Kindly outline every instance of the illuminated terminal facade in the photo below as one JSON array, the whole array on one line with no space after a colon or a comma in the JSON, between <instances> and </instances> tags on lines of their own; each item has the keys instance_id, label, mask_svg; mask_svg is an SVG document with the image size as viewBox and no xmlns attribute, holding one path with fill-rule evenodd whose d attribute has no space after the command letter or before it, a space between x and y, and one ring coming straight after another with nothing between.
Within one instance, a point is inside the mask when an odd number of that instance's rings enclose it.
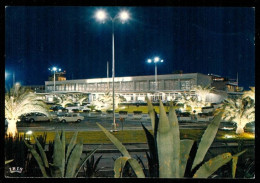
<instances>
[{"instance_id":1,"label":"illuminated terminal facade","mask_svg":"<svg viewBox=\"0 0 260 183\"><path fill-rule=\"evenodd\" d=\"M157 75L157 82L155 82L155 75L143 76L121 77L115 77L114 82L115 94L119 94L125 98L127 102L145 101L145 95L153 101L158 101L159 99L163 101L168 101L173 100L181 96L181 94L189 91L191 95L195 95L195 91L192 90L193 87L199 85L204 87L207 86L215 87L215 91L207 100L212 103L219 102L226 97L227 89L227 82L226 82L218 76L207 75L199 73L187 73L183 74L175 74ZM55 92L54 89L54 81L45 81L45 92L52 94L80 92L81 93L86 93L89 97L89 102L93 101L101 95L103 95L109 91L112 92L112 78L97 78L93 79L81 79L73 80L55 81Z\"/></svg>"}]
</instances>

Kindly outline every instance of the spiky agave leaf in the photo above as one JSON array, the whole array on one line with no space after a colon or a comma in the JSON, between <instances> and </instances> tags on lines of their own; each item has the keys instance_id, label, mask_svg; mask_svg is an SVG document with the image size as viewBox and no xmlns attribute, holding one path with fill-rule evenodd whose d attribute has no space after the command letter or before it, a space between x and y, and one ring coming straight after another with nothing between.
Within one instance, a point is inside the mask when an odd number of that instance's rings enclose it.
<instances>
[{"instance_id":1,"label":"spiky agave leaf","mask_svg":"<svg viewBox=\"0 0 260 183\"><path fill-rule=\"evenodd\" d=\"M173 140L176 134L173 134L173 128L171 123L170 123L165 111L164 107L161 101L160 102L160 107L159 105L160 111L160 115L158 128L157 141L158 156L159 162L159 177L162 178L168 178L179 177L179 166L180 165L176 166L177 160L178 162L179 164L179 160L176 159L178 155L173 154L177 152L180 147L176 146L173 142Z\"/></svg>"},{"instance_id":2,"label":"spiky agave leaf","mask_svg":"<svg viewBox=\"0 0 260 183\"><path fill-rule=\"evenodd\" d=\"M149 149L149 153L150 154L146 153L148 161L149 168L149 172L151 177L158 177L159 175L159 166L158 155L156 141L154 137L146 128L142 123L142 126L145 132L148 145Z\"/></svg>"},{"instance_id":3,"label":"spiky agave leaf","mask_svg":"<svg viewBox=\"0 0 260 183\"><path fill-rule=\"evenodd\" d=\"M75 177L76 177L80 170L88 159L92 156L94 155L94 154L101 145L100 145L97 147L88 154L85 158L79 160L81 161L78 163L78 167L76 169L74 178Z\"/></svg>"},{"instance_id":4,"label":"spiky agave leaf","mask_svg":"<svg viewBox=\"0 0 260 183\"><path fill-rule=\"evenodd\" d=\"M245 149L245 150L236 154L232 156L232 178L235 178L237 165L238 159L238 157L247 151L247 149Z\"/></svg>"},{"instance_id":5,"label":"spiky agave leaf","mask_svg":"<svg viewBox=\"0 0 260 183\"><path fill-rule=\"evenodd\" d=\"M96 123L102 130L105 134L117 148L123 155L124 157L129 158L129 160L128 158L129 163L134 171L136 173L137 177L142 178L146 177L145 176L143 171L140 165L137 161L138 160L136 160L132 158L131 157L125 146L113 135L102 126L98 123Z\"/></svg>"},{"instance_id":6,"label":"spiky agave leaf","mask_svg":"<svg viewBox=\"0 0 260 183\"><path fill-rule=\"evenodd\" d=\"M13 161L15 159L10 159L12 160L7 160L5 161L5 165Z\"/></svg>"},{"instance_id":7,"label":"spiky agave leaf","mask_svg":"<svg viewBox=\"0 0 260 183\"><path fill-rule=\"evenodd\" d=\"M224 153L222 154L217 156L211 159L202 165L196 172L193 177L194 178L207 178L222 166L227 163L232 159L232 157L231 153Z\"/></svg>"},{"instance_id":8,"label":"spiky agave leaf","mask_svg":"<svg viewBox=\"0 0 260 183\"><path fill-rule=\"evenodd\" d=\"M203 135L199 144L197 152L193 163L192 168L193 169L200 163L202 162L209 148L214 140L217 133L218 129L223 113L223 111L220 111L218 115L214 117L214 118L208 126Z\"/></svg>"}]
</instances>

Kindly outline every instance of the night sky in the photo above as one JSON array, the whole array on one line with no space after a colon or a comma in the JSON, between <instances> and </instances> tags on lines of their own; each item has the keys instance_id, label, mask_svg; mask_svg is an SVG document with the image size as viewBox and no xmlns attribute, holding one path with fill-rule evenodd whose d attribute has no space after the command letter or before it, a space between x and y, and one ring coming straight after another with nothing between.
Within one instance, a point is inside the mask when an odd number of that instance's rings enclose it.
<instances>
[{"instance_id":1,"label":"night sky","mask_svg":"<svg viewBox=\"0 0 260 183\"><path fill-rule=\"evenodd\" d=\"M51 73L48 68L54 66L60 67L67 72L67 79L77 79L100 78L107 76L107 60L110 64L110 75L111 77L112 58L111 22L101 23L97 22L94 17L95 11L101 8L106 10L112 16L116 15L121 9L128 10L132 18L125 24L115 23L115 76L125 76L154 75L154 65L146 62L148 58L158 56L165 61L158 66L158 74L169 74L181 69L185 73L201 73L206 74L210 73L236 79L238 73L240 86L247 88L255 85L255 47L254 43L255 31L255 9L248 7L147 7L77 7L17 6L10 6L5 9L5 70L10 74L6 79L6 84L12 83L12 73L15 72L15 80L21 82L22 85L43 85Z\"/></svg>"}]
</instances>

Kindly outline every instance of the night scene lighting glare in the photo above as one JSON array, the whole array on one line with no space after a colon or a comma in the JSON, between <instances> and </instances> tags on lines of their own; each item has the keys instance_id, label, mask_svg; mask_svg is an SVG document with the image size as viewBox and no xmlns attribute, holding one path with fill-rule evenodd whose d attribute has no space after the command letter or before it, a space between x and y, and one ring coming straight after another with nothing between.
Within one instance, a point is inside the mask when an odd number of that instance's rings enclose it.
<instances>
[{"instance_id":1,"label":"night scene lighting glare","mask_svg":"<svg viewBox=\"0 0 260 183\"><path fill-rule=\"evenodd\" d=\"M129 19L129 13L125 11L121 11L123 12L120 12L120 19L123 21L127 21L125 20Z\"/></svg>"},{"instance_id":2,"label":"night scene lighting glare","mask_svg":"<svg viewBox=\"0 0 260 183\"><path fill-rule=\"evenodd\" d=\"M105 11L101 10L99 10L98 12L97 10L96 17L97 19L101 21L106 19L106 15L107 16Z\"/></svg>"},{"instance_id":3,"label":"night scene lighting glare","mask_svg":"<svg viewBox=\"0 0 260 183\"><path fill-rule=\"evenodd\" d=\"M151 62L156 63L161 62L161 63L165 61L163 60L156 56L156 58L155 56L152 60L151 58L147 59L148 64L149 63L153 63Z\"/></svg>"}]
</instances>

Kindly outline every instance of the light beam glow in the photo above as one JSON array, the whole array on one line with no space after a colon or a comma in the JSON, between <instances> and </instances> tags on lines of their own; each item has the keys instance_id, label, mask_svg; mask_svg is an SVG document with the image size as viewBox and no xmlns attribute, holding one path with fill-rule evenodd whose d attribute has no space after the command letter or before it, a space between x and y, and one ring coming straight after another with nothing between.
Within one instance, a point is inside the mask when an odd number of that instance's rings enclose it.
<instances>
[{"instance_id":1,"label":"light beam glow","mask_svg":"<svg viewBox=\"0 0 260 183\"><path fill-rule=\"evenodd\" d=\"M96 17L97 19L101 21L105 20L107 16L105 11L101 10L99 10L98 12L97 10Z\"/></svg>"},{"instance_id":2,"label":"light beam glow","mask_svg":"<svg viewBox=\"0 0 260 183\"><path fill-rule=\"evenodd\" d=\"M119 15L120 19L123 21L125 21L129 19L129 13L126 11L121 11Z\"/></svg>"},{"instance_id":3,"label":"light beam glow","mask_svg":"<svg viewBox=\"0 0 260 183\"><path fill-rule=\"evenodd\" d=\"M159 61L161 59L159 57L155 57L154 60L155 63Z\"/></svg>"}]
</instances>

